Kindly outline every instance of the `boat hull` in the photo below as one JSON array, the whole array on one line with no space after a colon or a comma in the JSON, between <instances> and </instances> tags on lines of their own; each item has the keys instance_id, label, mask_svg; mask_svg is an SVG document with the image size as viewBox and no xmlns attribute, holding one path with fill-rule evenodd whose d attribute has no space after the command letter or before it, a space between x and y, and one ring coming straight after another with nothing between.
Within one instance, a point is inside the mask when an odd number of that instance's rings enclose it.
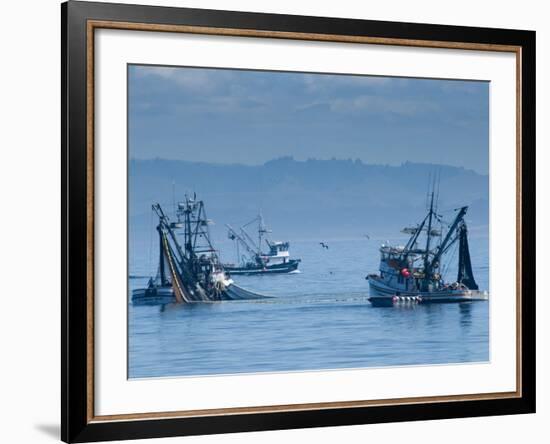
<instances>
[{"instance_id":1,"label":"boat hull","mask_svg":"<svg viewBox=\"0 0 550 444\"><path fill-rule=\"evenodd\" d=\"M175 297L174 292L171 286L165 286L161 287L151 287L139 289L132 290L132 303L135 305L160 305L172 303L176 301Z\"/></svg>"},{"instance_id":2,"label":"boat hull","mask_svg":"<svg viewBox=\"0 0 550 444\"><path fill-rule=\"evenodd\" d=\"M245 267L237 267L229 265L224 265L224 270L232 275L241 275L264 274L269 274L290 273L296 271L298 268L300 260L291 260L285 263L269 265L262 267L258 265L249 266Z\"/></svg>"},{"instance_id":3,"label":"boat hull","mask_svg":"<svg viewBox=\"0 0 550 444\"><path fill-rule=\"evenodd\" d=\"M374 306L390 306L406 304L454 303L488 300L488 293L484 291L464 289L454 289L448 288L437 291L428 292L416 291L404 291L393 288L378 280L371 277L369 283L370 296L368 300Z\"/></svg>"}]
</instances>

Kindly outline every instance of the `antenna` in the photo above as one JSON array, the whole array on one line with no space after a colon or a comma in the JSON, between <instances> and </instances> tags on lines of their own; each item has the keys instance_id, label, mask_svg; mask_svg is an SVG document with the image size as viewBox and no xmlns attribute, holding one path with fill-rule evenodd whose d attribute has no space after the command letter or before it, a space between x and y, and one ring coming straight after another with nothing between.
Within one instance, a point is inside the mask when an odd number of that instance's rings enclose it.
<instances>
[{"instance_id":1,"label":"antenna","mask_svg":"<svg viewBox=\"0 0 550 444\"><path fill-rule=\"evenodd\" d=\"M426 188L426 211L430 206L430 184L432 181L432 173L431 170L428 174L428 185Z\"/></svg>"},{"instance_id":2,"label":"antenna","mask_svg":"<svg viewBox=\"0 0 550 444\"><path fill-rule=\"evenodd\" d=\"M436 219L439 223L440 236L439 239L439 244L440 246L443 240L442 232L443 234L443 225L440 218L439 211L439 197L440 193L441 171L441 167L438 167L437 191L436 194Z\"/></svg>"},{"instance_id":3,"label":"antenna","mask_svg":"<svg viewBox=\"0 0 550 444\"><path fill-rule=\"evenodd\" d=\"M174 218L176 215L176 206L175 189L175 181L172 181L172 194L173 206Z\"/></svg>"},{"instance_id":4,"label":"antenna","mask_svg":"<svg viewBox=\"0 0 550 444\"><path fill-rule=\"evenodd\" d=\"M263 219L261 207L259 212L258 219L258 238L259 252L261 255L262 236L264 229Z\"/></svg>"},{"instance_id":5,"label":"antenna","mask_svg":"<svg viewBox=\"0 0 550 444\"><path fill-rule=\"evenodd\" d=\"M436 214L438 211L438 207L439 197L440 187L441 171L441 167L438 167L437 172L437 189L435 203L436 203L435 208Z\"/></svg>"}]
</instances>

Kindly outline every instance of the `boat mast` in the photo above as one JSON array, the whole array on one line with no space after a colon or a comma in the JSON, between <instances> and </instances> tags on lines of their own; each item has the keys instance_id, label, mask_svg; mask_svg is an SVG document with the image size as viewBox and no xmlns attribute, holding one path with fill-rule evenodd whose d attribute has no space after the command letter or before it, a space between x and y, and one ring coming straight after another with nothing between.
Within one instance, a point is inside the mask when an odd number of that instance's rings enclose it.
<instances>
[{"instance_id":1,"label":"boat mast","mask_svg":"<svg viewBox=\"0 0 550 444\"><path fill-rule=\"evenodd\" d=\"M186 196L185 204L180 204L180 211L183 212L185 219L185 248L189 257L196 257L197 253L211 253L214 257L216 252L210 240L209 224L212 222L207 218L203 200L196 201L196 194L192 200Z\"/></svg>"},{"instance_id":2,"label":"boat mast","mask_svg":"<svg viewBox=\"0 0 550 444\"><path fill-rule=\"evenodd\" d=\"M260 212L258 216L258 244L260 252L261 255L262 235L266 232L265 229L263 221L263 217L261 211Z\"/></svg>"},{"instance_id":3,"label":"boat mast","mask_svg":"<svg viewBox=\"0 0 550 444\"><path fill-rule=\"evenodd\" d=\"M180 262L183 262L185 258L184 252L182 250L177 240L175 235L168 222L168 218L165 214L161 207L158 203L152 204L152 208L155 212L159 218L159 224L157 228L159 230L159 234L161 230L166 230L170 236L173 242L176 246L176 250L177 250Z\"/></svg>"},{"instance_id":4,"label":"boat mast","mask_svg":"<svg viewBox=\"0 0 550 444\"><path fill-rule=\"evenodd\" d=\"M434 193L432 189L428 219L428 223L426 241L426 245L424 257L424 272L427 278L431 274L429 257L430 251L430 245L432 225L433 213Z\"/></svg>"},{"instance_id":5,"label":"boat mast","mask_svg":"<svg viewBox=\"0 0 550 444\"><path fill-rule=\"evenodd\" d=\"M246 228L250 225L255 222L261 223L259 220L260 216L255 217L255 218L244 225L240 227L241 232L244 238L246 238L250 244L254 246L257 251L255 254L258 256L261 256L261 240L260 227L258 228L260 239L258 245L256 245L256 243L251 237L246 230Z\"/></svg>"},{"instance_id":6,"label":"boat mast","mask_svg":"<svg viewBox=\"0 0 550 444\"><path fill-rule=\"evenodd\" d=\"M185 250L189 258L193 258L194 254L192 243L192 239L191 216L191 210L189 202L189 199L186 195L186 199L184 213L184 222L185 226L184 233L184 240Z\"/></svg>"},{"instance_id":7,"label":"boat mast","mask_svg":"<svg viewBox=\"0 0 550 444\"><path fill-rule=\"evenodd\" d=\"M413 248L420 234L424 228L424 226L429 215L427 215L423 220L420 225L412 229L414 230L412 235L406 245L404 249L404 254L405 258Z\"/></svg>"},{"instance_id":8,"label":"boat mast","mask_svg":"<svg viewBox=\"0 0 550 444\"><path fill-rule=\"evenodd\" d=\"M262 213L260 211L259 218L259 243L260 255L261 253L261 243L264 238L267 234L271 233L271 230L265 225ZM268 240L266 237L266 241L268 245L269 247L270 245L269 238Z\"/></svg>"}]
</instances>

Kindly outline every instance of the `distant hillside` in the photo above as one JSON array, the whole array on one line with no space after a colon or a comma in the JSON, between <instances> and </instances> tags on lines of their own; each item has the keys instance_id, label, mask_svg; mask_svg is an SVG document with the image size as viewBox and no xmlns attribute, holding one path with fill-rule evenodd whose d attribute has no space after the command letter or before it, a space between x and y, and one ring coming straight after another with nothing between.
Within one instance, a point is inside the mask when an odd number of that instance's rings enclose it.
<instances>
[{"instance_id":1,"label":"distant hillside","mask_svg":"<svg viewBox=\"0 0 550 444\"><path fill-rule=\"evenodd\" d=\"M418 221L424 213L430 173L440 172L439 209L443 211L466 205L471 206L467 218L472 227L488 225L488 177L463 168L440 165L405 163L398 167L365 164L358 160L318 160L296 161L288 156L256 166L198 163L169 160L130 160L129 165L129 183L131 230L135 235L151 228L151 202L160 202L168 211L172 210L173 183L175 183L176 199L182 199L185 192L195 193L205 201L208 214L216 223L214 234L221 239L224 223L239 225L254 217L260 209L269 225L279 238L308 237L354 237L367 233L387 235L404 226Z\"/></svg>"}]
</instances>

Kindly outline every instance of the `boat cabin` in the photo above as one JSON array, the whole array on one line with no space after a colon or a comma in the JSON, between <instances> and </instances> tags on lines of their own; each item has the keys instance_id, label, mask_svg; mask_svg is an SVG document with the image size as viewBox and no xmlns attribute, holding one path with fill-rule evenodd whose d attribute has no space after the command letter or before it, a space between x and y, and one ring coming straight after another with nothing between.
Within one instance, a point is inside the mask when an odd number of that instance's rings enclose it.
<instances>
[{"instance_id":1,"label":"boat cabin","mask_svg":"<svg viewBox=\"0 0 550 444\"><path fill-rule=\"evenodd\" d=\"M272 264L281 263L286 263L289 259L289 242L273 241L267 241L269 248L268 253L262 256L265 261Z\"/></svg>"},{"instance_id":2,"label":"boat cabin","mask_svg":"<svg viewBox=\"0 0 550 444\"><path fill-rule=\"evenodd\" d=\"M420 283L419 280L424 276L422 268L415 266L415 262L421 257L418 254L409 250L406 255L403 254L406 249L406 246L392 246L383 244L380 249L380 277L383 282L390 287L394 288L399 291L409 292L412 291L418 291Z\"/></svg>"},{"instance_id":3,"label":"boat cabin","mask_svg":"<svg viewBox=\"0 0 550 444\"><path fill-rule=\"evenodd\" d=\"M269 247L269 251L268 256L284 257L288 257L289 255L289 242L284 242L277 241L273 242L268 242Z\"/></svg>"}]
</instances>

